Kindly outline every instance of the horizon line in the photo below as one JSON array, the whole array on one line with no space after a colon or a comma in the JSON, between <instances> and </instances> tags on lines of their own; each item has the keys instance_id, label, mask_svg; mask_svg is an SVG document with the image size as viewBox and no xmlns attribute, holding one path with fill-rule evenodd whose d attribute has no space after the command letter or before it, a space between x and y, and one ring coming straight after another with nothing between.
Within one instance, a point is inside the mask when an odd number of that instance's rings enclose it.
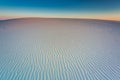
<instances>
[{"instance_id":1,"label":"horizon line","mask_svg":"<svg viewBox=\"0 0 120 80\"><path fill-rule=\"evenodd\" d=\"M109 21L118 21L119 23L120 20L110 19L105 19L93 18L77 18L65 17L66 18L62 17L17 17L13 18L0 18L0 21L4 20L2 21L7 20L22 19L33 19L31 18L36 19L69 19L82 20L80 19L87 20L96 20Z\"/></svg>"}]
</instances>

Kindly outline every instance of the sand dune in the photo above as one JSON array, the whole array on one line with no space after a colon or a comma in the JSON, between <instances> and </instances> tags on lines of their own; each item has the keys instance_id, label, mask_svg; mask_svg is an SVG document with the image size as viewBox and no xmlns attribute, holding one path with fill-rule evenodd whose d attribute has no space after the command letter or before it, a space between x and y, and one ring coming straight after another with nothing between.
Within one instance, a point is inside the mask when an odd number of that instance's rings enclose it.
<instances>
[{"instance_id":1,"label":"sand dune","mask_svg":"<svg viewBox=\"0 0 120 80\"><path fill-rule=\"evenodd\" d=\"M0 80L120 80L120 22L118 21L93 20L81 19L60 19L28 18L22 18L20 19L13 19L0 21Z\"/></svg>"}]
</instances>

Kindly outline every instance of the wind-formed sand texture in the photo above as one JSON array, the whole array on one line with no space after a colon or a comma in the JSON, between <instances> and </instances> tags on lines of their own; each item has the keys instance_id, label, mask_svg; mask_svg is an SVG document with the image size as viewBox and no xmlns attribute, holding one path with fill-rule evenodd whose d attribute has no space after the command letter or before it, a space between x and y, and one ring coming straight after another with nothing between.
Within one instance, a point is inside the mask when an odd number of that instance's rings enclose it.
<instances>
[{"instance_id":1,"label":"wind-formed sand texture","mask_svg":"<svg viewBox=\"0 0 120 80\"><path fill-rule=\"evenodd\" d=\"M0 80L120 80L120 22L118 21L93 20L81 19L60 19L28 18L22 18L20 19L1 20L0 23Z\"/></svg>"}]
</instances>

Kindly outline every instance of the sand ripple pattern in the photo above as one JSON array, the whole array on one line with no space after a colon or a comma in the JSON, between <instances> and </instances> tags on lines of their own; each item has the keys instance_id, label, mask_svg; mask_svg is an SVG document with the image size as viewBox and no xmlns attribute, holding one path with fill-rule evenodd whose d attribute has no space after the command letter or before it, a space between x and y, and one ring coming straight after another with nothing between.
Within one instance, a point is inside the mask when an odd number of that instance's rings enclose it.
<instances>
[{"instance_id":1,"label":"sand ripple pattern","mask_svg":"<svg viewBox=\"0 0 120 80\"><path fill-rule=\"evenodd\" d=\"M120 80L120 23L101 22L99 23L95 22L89 23L79 22L79 21L71 23L71 20L70 22L62 23L62 25L57 23L55 24L51 23L51 25L35 24L31 23L26 25L26 23L22 24L18 24L16 25L12 23L2 24L2 22L0 26L1 28L5 26L5 28L0 30L0 80Z\"/></svg>"}]
</instances>

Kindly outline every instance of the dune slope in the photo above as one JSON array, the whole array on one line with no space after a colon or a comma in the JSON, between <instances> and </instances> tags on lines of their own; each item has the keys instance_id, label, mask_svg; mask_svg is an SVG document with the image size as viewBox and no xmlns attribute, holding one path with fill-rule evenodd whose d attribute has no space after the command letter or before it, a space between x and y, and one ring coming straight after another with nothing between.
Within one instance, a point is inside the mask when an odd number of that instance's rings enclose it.
<instances>
[{"instance_id":1,"label":"dune slope","mask_svg":"<svg viewBox=\"0 0 120 80\"><path fill-rule=\"evenodd\" d=\"M0 80L120 80L120 22L114 21L91 20L80 19L53 19L31 18L25 18L23 19L15 19L0 21Z\"/></svg>"}]
</instances>

